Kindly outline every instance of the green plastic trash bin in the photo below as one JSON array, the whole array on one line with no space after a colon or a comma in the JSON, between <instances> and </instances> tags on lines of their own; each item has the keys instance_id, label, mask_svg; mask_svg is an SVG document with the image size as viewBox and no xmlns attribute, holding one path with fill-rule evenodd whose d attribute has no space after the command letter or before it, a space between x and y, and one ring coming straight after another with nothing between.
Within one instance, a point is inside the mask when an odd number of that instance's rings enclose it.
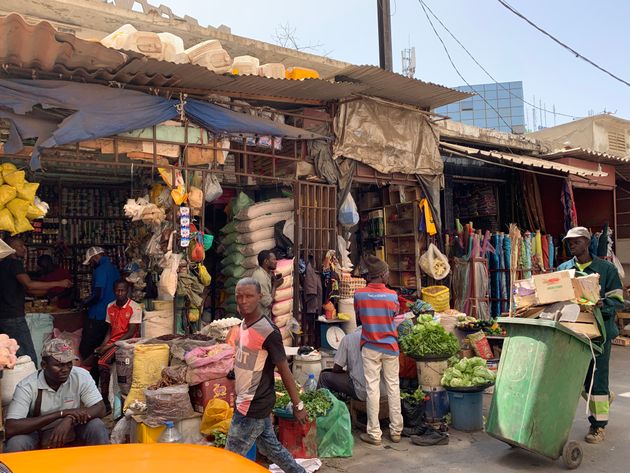
<instances>
[{"instance_id":1,"label":"green plastic trash bin","mask_svg":"<svg viewBox=\"0 0 630 473\"><path fill-rule=\"evenodd\" d=\"M583 459L580 444L568 440L592 354L589 341L556 322L537 319L500 318L499 323L506 328L508 335L504 343L493 397L485 429L488 434L513 446L519 447L555 460L562 456L568 468L577 468ZM598 348L593 345L593 350L598 353Z\"/></svg>"}]
</instances>

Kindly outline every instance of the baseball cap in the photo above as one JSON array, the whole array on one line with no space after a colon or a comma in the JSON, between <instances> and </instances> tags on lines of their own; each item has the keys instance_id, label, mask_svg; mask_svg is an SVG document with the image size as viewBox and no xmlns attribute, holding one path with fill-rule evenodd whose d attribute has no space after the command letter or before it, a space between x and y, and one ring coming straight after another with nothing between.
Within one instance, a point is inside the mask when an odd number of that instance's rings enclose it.
<instances>
[{"instance_id":1,"label":"baseball cap","mask_svg":"<svg viewBox=\"0 0 630 473\"><path fill-rule=\"evenodd\" d=\"M75 354L73 348L66 340L57 338L59 339L51 339L44 344L41 354L42 358L50 356L62 363L74 361L80 359Z\"/></svg>"},{"instance_id":2,"label":"baseball cap","mask_svg":"<svg viewBox=\"0 0 630 473\"><path fill-rule=\"evenodd\" d=\"M94 246L96 247L91 247L87 250L86 254L86 258L83 263L83 265L88 265L93 257L100 254L104 254L105 252L104 248Z\"/></svg>"},{"instance_id":3,"label":"baseball cap","mask_svg":"<svg viewBox=\"0 0 630 473\"><path fill-rule=\"evenodd\" d=\"M563 239L564 240L575 238L585 238L589 239L591 238L591 234L589 230L587 228L583 227L574 227L569 230L566 235Z\"/></svg>"}]
</instances>

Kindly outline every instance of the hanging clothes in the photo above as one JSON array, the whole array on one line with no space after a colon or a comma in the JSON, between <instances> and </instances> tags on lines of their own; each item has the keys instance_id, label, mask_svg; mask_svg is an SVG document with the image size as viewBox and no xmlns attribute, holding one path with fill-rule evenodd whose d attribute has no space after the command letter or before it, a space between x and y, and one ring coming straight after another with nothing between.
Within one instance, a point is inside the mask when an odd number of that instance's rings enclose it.
<instances>
[{"instance_id":1,"label":"hanging clothes","mask_svg":"<svg viewBox=\"0 0 630 473\"><path fill-rule=\"evenodd\" d=\"M422 198L419 203L419 207L422 214L420 222L421 231L425 231L427 233L431 236L437 235L437 230L429 202L426 198Z\"/></svg>"},{"instance_id":2,"label":"hanging clothes","mask_svg":"<svg viewBox=\"0 0 630 473\"><path fill-rule=\"evenodd\" d=\"M564 228L565 234L570 229L578 225L577 213L574 198L572 186L568 178L564 180L561 195L561 202L563 207L564 219Z\"/></svg>"},{"instance_id":3,"label":"hanging clothes","mask_svg":"<svg viewBox=\"0 0 630 473\"><path fill-rule=\"evenodd\" d=\"M512 283L510 275L511 266L512 244L511 239L509 235L504 235L503 242L503 266L506 271L503 273L503 277L502 284L504 297L506 300L503 305L502 312L508 312L510 307L511 293L511 285Z\"/></svg>"},{"instance_id":4,"label":"hanging clothes","mask_svg":"<svg viewBox=\"0 0 630 473\"><path fill-rule=\"evenodd\" d=\"M542 251L543 259L543 269L545 270L550 269L549 258L549 247L548 238L551 238L547 235L543 235L541 238Z\"/></svg>"}]
</instances>

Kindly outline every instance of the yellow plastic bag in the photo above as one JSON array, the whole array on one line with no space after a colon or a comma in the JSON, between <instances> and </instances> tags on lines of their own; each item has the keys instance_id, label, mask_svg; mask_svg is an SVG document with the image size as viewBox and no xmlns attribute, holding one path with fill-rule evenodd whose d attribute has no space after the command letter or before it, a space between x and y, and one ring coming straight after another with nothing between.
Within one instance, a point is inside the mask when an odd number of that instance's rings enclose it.
<instances>
[{"instance_id":1,"label":"yellow plastic bag","mask_svg":"<svg viewBox=\"0 0 630 473\"><path fill-rule=\"evenodd\" d=\"M200 188L191 186L189 190L188 197L188 201L191 208L195 210L199 210L202 208L203 202L204 197L203 192Z\"/></svg>"},{"instance_id":2,"label":"yellow plastic bag","mask_svg":"<svg viewBox=\"0 0 630 473\"><path fill-rule=\"evenodd\" d=\"M36 195L36 193L40 185L39 183L33 183L25 182L22 188L17 188L17 197L27 201L30 203L34 202Z\"/></svg>"},{"instance_id":3,"label":"yellow plastic bag","mask_svg":"<svg viewBox=\"0 0 630 473\"><path fill-rule=\"evenodd\" d=\"M187 197L187 195L183 186L178 186L171 191L171 196L176 205L181 205L186 201Z\"/></svg>"},{"instance_id":4,"label":"yellow plastic bag","mask_svg":"<svg viewBox=\"0 0 630 473\"><path fill-rule=\"evenodd\" d=\"M0 212L0 230L10 232L8 233L14 234L16 230L15 227L15 222L13 217L11 213L8 209L2 209Z\"/></svg>"},{"instance_id":5,"label":"yellow plastic bag","mask_svg":"<svg viewBox=\"0 0 630 473\"><path fill-rule=\"evenodd\" d=\"M19 219L25 219L29 208L30 203L27 201L19 198L15 198L6 204L6 208L12 213L16 220Z\"/></svg>"},{"instance_id":6,"label":"yellow plastic bag","mask_svg":"<svg viewBox=\"0 0 630 473\"><path fill-rule=\"evenodd\" d=\"M209 401L204 410L200 428L200 433L207 436L212 434L212 432L217 431L227 434L229 429L234 410L227 402L221 399L213 399Z\"/></svg>"},{"instance_id":7,"label":"yellow plastic bag","mask_svg":"<svg viewBox=\"0 0 630 473\"><path fill-rule=\"evenodd\" d=\"M15 198L17 193L16 189L9 185L0 185L0 208L4 207L9 202Z\"/></svg>"},{"instance_id":8,"label":"yellow plastic bag","mask_svg":"<svg viewBox=\"0 0 630 473\"><path fill-rule=\"evenodd\" d=\"M206 287L210 285L211 281L211 277L204 264L199 264L198 269L198 278L201 283Z\"/></svg>"},{"instance_id":9,"label":"yellow plastic bag","mask_svg":"<svg viewBox=\"0 0 630 473\"><path fill-rule=\"evenodd\" d=\"M182 174L180 170L178 169L175 170L175 183L173 183L173 174L171 169L163 168L158 168L159 173L166 184L171 188L180 186L184 187L184 182Z\"/></svg>"},{"instance_id":10,"label":"yellow plastic bag","mask_svg":"<svg viewBox=\"0 0 630 473\"><path fill-rule=\"evenodd\" d=\"M7 171L7 172L11 171L15 171L18 169L17 168L14 164L7 162L0 164L0 169L2 172Z\"/></svg>"},{"instance_id":11,"label":"yellow plastic bag","mask_svg":"<svg viewBox=\"0 0 630 473\"><path fill-rule=\"evenodd\" d=\"M15 219L15 232L11 234L13 235L11 236L35 230L34 229L32 225L31 225L29 221L26 217L21 217L23 218L19 218Z\"/></svg>"},{"instance_id":12,"label":"yellow plastic bag","mask_svg":"<svg viewBox=\"0 0 630 473\"><path fill-rule=\"evenodd\" d=\"M25 181L25 172L20 170L14 170L16 171L11 170L7 171L6 169L2 172L5 183L17 189L21 189L24 185Z\"/></svg>"},{"instance_id":13,"label":"yellow plastic bag","mask_svg":"<svg viewBox=\"0 0 630 473\"><path fill-rule=\"evenodd\" d=\"M200 317L200 314L199 309L195 308L196 307L192 307L189 309L188 316L188 320L193 323L198 321Z\"/></svg>"},{"instance_id":14,"label":"yellow plastic bag","mask_svg":"<svg viewBox=\"0 0 630 473\"><path fill-rule=\"evenodd\" d=\"M45 212L44 211L33 204L30 204L26 214L26 218L29 220L32 220L40 218L44 216Z\"/></svg>"},{"instance_id":15,"label":"yellow plastic bag","mask_svg":"<svg viewBox=\"0 0 630 473\"><path fill-rule=\"evenodd\" d=\"M126 410L133 401L138 400L144 402L145 398L144 390L148 387L157 383L161 378L162 369L168 366L170 350L168 344L139 344L134 347L132 385L124 405L123 411Z\"/></svg>"},{"instance_id":16,"label":"yellow plastic bag","mask_svg":"<svg viewBox=\"0 0 630 473\"><path fill-rule=\"evenodd\" d=\"M159 200L160 196L164 190L164 186L161 184L156 184L152 186L150 194L150 202L157 205L159 204Z\"/></svg>"}]
</instances>

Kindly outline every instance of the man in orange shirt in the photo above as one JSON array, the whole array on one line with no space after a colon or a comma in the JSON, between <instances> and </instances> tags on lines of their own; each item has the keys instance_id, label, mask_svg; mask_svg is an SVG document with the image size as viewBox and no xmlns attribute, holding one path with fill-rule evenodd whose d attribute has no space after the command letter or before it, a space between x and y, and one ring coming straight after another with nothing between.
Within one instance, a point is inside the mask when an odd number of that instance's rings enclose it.
<instances>
[{"instance_id":1,"label":"man in orange shirt","mask_svg":"<svg viewBox=\"0 0 630 473\"><path fill-rule=\"evenodd\" d=\"M115 358L115 353L117 349L115 342L132 338L139 334L139 327L142 321L142 309L139 304L129 298L129 284L125 279L120 279L114 285L114 291L116 300L108 305L105 320L109 326L105 340L102 345L95 349L95 353L98 358L100 389L108 412L112 409L109 401L110 367Z\"/></svg>"}]
</instances>

